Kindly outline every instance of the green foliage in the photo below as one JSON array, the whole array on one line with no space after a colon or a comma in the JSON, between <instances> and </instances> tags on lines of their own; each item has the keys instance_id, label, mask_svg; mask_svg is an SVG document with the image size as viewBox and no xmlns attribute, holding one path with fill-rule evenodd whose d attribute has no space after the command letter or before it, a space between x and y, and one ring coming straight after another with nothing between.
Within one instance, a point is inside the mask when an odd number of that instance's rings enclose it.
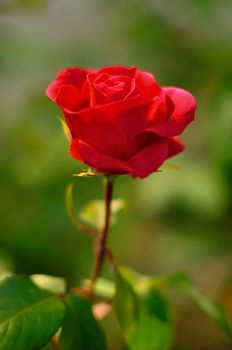
<instances>
[{"instance_id":1,"label":"green foliage","mask_svg":"<svg viewBox=\"0 0 232 350\"><path fill-rule=\"evenodd\" d=\"M190 278L186 274L182 273L177 273L166 277L154 278L147 278L147 282L151 287L160 288L176 287L187 296L207 315L220 327L221 327L228 336L232 339L232 324L222 304L218 301L206 295L198 290L194 285Z\"/></svg>"},{"instance_id":2,"label":"green foliage","mask_svg":"<svg viewBox=\"0 0 232 350\"><path fill-rule=\"evenodd\" d=\"M82 209L79 213L79 216L81 220L87 224L100 230L103 226L104 222L104 201L102 200L92 200L86 205Z\"/></svg>"},{"instance_id":3,"label":"green foliage","mask_svg":"<svg viewBox=\"0 0 232 350\"><path fill-rule=\"evenodd\" d=\"M65 204L67 212L69 216L69 217L76 228L86 234L92 236L94 236L96 233L80 223L76 214L74 207L73 193L73 189L74 183L72 182L66 186L65 197Z\"/></svg>"},{"instance_id":4,"label":"green foliage","mask_svg":"<svg viewBox=\"0 0 232 350\"><path fill-rule=\"evenodd\" d=\"M30 278L25 276L12 276L5 279L0 283L0 342L2 350L32 350L42 348L46 350L50 349L49 341L53 338L52 342L57 345L59 350L103 350L107 348L105 336L92 311L92 303L83 297L70 294L64 295L66 287L63 279L44 275L35 275ZM180 273L162 277L151 277L139 274L125 267L115 268L115 283L101 278L97 282L94 295L114 300L114 308L125 340L129 350L170 350L172 344L174 325L171 306L164 293L170 288L175 288L187 296L220 327L224 330L227 335L232 339L232 328L231 323L223 307L219 302L208 297L196 289L187 275ZM62 299L58 294L54 295L53 292L62 293Z\"/></svg>"},{"instance_id":5,"label":"green foliage","mask_svg":"<svg viewBox=\"0 0 232 350\"><path fill-rule=\"evenodd\" d=\"M60 341L60 346L62 350L93 350L91 349L100 350L106 350L106 343L105 338L103 332L92 314L91 305L90 301L78 296L71 295L67 295L65 299L67 310L66 315L62 323L62 331Z\"/></svg>"},{"instance_id":6,"label":"green foliage","mask_svg":"<svg viewBox=\"0 0 232 350\"><path fill-rule=\"evenodd\" d=\"M95 285L94 292L95 295L101 297L99 298L112 299L115 297L115 287L113 282L104 278L99 278L96 283ZM84 286L88 286L89 284L89 280L84 280L83 284Z\"/></svg>"},{"instance_id":7,"label":"green foliage","mask_svg":"<svg viewBox=\"0 0 232 350\"><path fill-rule=\"evenodd\" d=\"M131 337L135 334L136 346L139 346L139 339L146 337L143 333L143 329L142 324L146 324L147 316L147 310L152 311L152 316L149 322L155 326L154 317L167 323L159 323L160 330L159 335L163 333L163 338L169 341L171 334L165 333L172 320L170 316L170 310L161 293L167 291L169 287L174 287L188 297L225 332L232 339L232 325L223 306L220 302L209 297L197 290L188 276L183 273L177 273L169 276L157 277L150 277L139 274L125 267L122 267L116 271L116 310L120 324L126 336L128 342L131 344ZM157 343L157 349L163 349L161 345L162 343L160 338L161 343ZM132 326L138 324L138 319L143 321L139 324L141 328ZM139 349L132 344L131 349ZM170 346L168 341L167 346ZM166 326L166 331L164 326ZM142 350L142 342L141 347Z\"/></svg>"},{"instance_id":8,"label":"green foliage","mask_svg":"<svg viewBox=\"0 0 232 350\"><path fill-rule=\"evenodd\" d=\"M232 339L232 324L228 317L226 312L222 304L215 300L205 295L199 291L191 285L186 285L182 287L184 291L201 310L205 313L211 318L212 318L217 325L222 328L227 335Z\"/></svg>"},{"instance_id":9,"label":"green foliage","mask_svg":"<svg viewBox=\"0 0 232 350\"><path fill-rule=\"evenodd\" d=\"M39 287L43 289L49 290L51 292L59 294L64 294L66 291L66 282L64 278L57 277L46 275L39 274L35 274L30 276L31 280Z\"/></svg>"},{"instance_id":10,"label":"green foliage","mask_svg":"<svg viewBox=\"0 0 232 350\"><path fill-rule=\"evenodd\" d=\"M77 216L74 206L73 193L74 183L72 182L67 185L65 195L65 204L67 212L70 218L74 225L77 229L82 231L87 234L94 235L94 231L92 231L82 224L82 222L93 228L97 230L101 230L103 226L104 222L105 209L104 207L105 205L103 200L93 200L86 204L80 211ZM111 205L111 223L116 223L116 214L125 207L125 201L121 198L112 200ZM82 172L78 174L75 174L75 176L84 177L95 176L91 169Z\"/></svg>"},{"instance_id":11,"label":"green foliage","mask_svg":"<svg viewBox=\"0 0 232 350\"><path fill-rule=\"evenodd\" d=\"M127 343L130 350L161 350L170 349L172 337L172 329L173 327L171 313L169 305L163 295L158 290L150 289L145 293L141 294L136 293L134 286L130 279L128 279L123 269L116 269L115 273L116 283L116 289L115 308L119 322Z\"/></svg>"},{"instance_id":12,"label":"green foliage","mask_svg":"<svg viewBox=\"0 0 232 350\"><path fill-rule=\"evenodd\" d=\"M45 349L50 349L49 341L54 337L53 342L59 345L59 349L66 350L92 350L90 349L102 350L106 349L106 342L104 334L93 315L91 302L84 298L68 294L62 298L48 291L49 290L64 291L65 286L63 280L51 276L35 275L31 278L24 276L14 276L7 278L0 283L0 344L2 350L34 350L45 346ZM33 281L38 284L47 290L39 288Z\"/></svg>"},{"instance_id":13,"label":"green foliage","mask_svg":"<svg viewBox=\"0 0 232 350\"><path fill-rule=\"evenodd\" d=\"M105 204L103 200L92 200L86 205L84 207L79 213L79 217L82 221L95 228L100 229L103 227L104 221L104 212L105 212L104 208ZM116 220L116 214L125 207L125 201L122 199L113 199L111 203L111 223L114 223Z\"/></svg>"},{"instance_id":14,"label":"green foliage","mask_svg":"<svg viewBox=\"0 0 232 350\"><path fill-rule=\"evenodd\" d=\"M1 349L6 350L34 350L45 345L59 328L65 313L65 308L64 303L51 293L39 288L31 281L29 277L21 276L14 276L8 278L1 282L0 287L0 339Z\"/></svg>"}]
</instances>

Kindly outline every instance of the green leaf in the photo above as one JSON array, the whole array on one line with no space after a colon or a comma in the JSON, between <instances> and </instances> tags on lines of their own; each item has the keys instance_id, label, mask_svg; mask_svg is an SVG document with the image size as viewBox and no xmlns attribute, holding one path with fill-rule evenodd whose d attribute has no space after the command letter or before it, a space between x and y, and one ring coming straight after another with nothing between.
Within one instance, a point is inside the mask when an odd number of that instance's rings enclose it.
<instances>
[{"instance_id":1,"label":"green leaf","mask_svg":"<svg viewBox=\"0 0 232 350\"><path fill-rule=\"evenodd\" d=\"M49 292L39 288L33 283L29 277L23 276L13 276L6 279L0 283L0 339L1 349L6 350L34 350L43 346L48 342L59 328L65 313L65 305L60 299Z\"/></svg>"},{"instance_id":2,"label":"green leaf","mask_svg":"<svg viewBox=\"0 0 232 350\"><path fill-rule=\"evenodd\" d=\"M101 230L102 227L104 223L104 201L100 200L94 200L92 201L91 201L86 205L84 207L79 213L79 217L81 220L82 221L91 226L97 228Z\"/></svg>"},{"instance_id":3,"label":"green leaf","mask_svg":"<svg viewBox=\"0 0 232 350\"><path fill-rule=\"evenodd\" d=\"M146 277L147 280L150 286L153 287L158 288L163 290L169 287L184 286L187 284L191 284L192 283L190 278L186 273L182 272L178 272L167 276L162 276Z\"/></svg>"},{"instance_id":4,"label":"green leaf","mask_svg":"<svg viewBox=\"0 0 232 350\"><path fill-rule=\"evenodd\" d=\"M81 210L79 214L79 218L84 222L100 230L101 230L104 224L105 208L105 202L102 200L95 200L91 201ZM111 223L114 224L116 220L116 215L118 211L122 210L125 206L125 201L122 199L114 199L111 203Z\"/></svg>"},{"instance_id":5,"label":"green leaf","mask_svg":"<svg viewBox=\"0 0 232 350\"><path fill-rule=\"evenodd\" d=\"M166 350L170 349L172 338L172 319L169 306L165 298L158 290L152 289L143 290L140 294L136 289L135 275L132 276L131 271L124 268L120 268L115 270L116 286L115 308L119 323L123 332L125 339L130 350ZM138 283L140 282L138 278Z\"/></svg>"},{"instance_id":6,"label":"green leaf","mask_svg":"<svg viewBox=\"0 0 232 350\"><path fill-rule=\"evenodd\" d=\"M74 206L73 193L73 189L74 183L72 182L67 185L65 193L65 206L68 214L72 222L77 229L81 231L85 234L89 236L96 236L96 231L87 227L80 223L77 216L75 212Z\"/></svg>"},{"instance_id":7,"label":"green leaf","mask_svg":"<svg viewBox=\"0 0 232 350\"><path fill-rule=\"evenodd\" d=\"M67 312L62 324L62 331L60 341L60 346L62 350L104 350L107 348L105 338L103 332L100 327L93 315L91 307L92 307L91 302L81 297L72 295L68 295L65 301L67 308Z\"/></svg>"},{"instance_id":8,"label":"green leaf","mask_svg":"<svg viewBox=\"0 0 232 350\"><path fill-rule=\"evenodd\" d=\"M199 291L191 285L189 284L185 284L187 285L182 285L182 289L201 310L205 313L211 318L212 318L217 325L222 328L229 337L232 338L232 325L231 321L228 317L223 305L220 302L209 297Z\"/></svg>"},{"instance_id":9,"label":"green leaf","mask_svg":"<svg viewBox=\"0 0 232 350\"><path fill-rule=\"evenodd\" d=\"M221 327L228 336L232 339L232 324L222 304L218 301L212 298L197 290L190 278L184 273L177 273L172 275L164 277L158 278L151 278L150 281L151 286L158 287L162 287L160 288L171 286L178 287L180 291L182 291L186 295L207 315L220 327Z\"/></svg>"},{"instance_id":10,"label":"green leaf","mask_svg":"<svg viewBox=\"0 0 232 350\"><path fill-rule=\"evenodd\" d=\"M116 269L115 273L116 281L116 286L115 307L116 313L121 327L127 338L134 332L136 325L138 307L139 301L132 286L128 280L123 276L119 269Z\"/></svg>"},{"instance_id":11,"label":"green leaf","mask_svg":"<svg viewBox=\"0 0 232 350\"><path fill-rule=\"evenodd\" d=\"M13 272L14 266L13 262L11 258L5 251L0 249L0 281L5 279L5 278L13 275Z\"/></svg>"},{"instance_id":12,"label":"green leaf","mask_svg":"<svg viewBox=\"0 0 232 350\"><path fill-rule=\"evenodd\" d=\"M102 298L109 299L113 299L115 295L115 287L114 283L110 280L103 278L98 278L94 287L94 295ZM83 286L89 286L90 280L87 279L83 281Z\"/></svg>"},{"instance_id":13,"label":"green leaf","mask_svg":"<svg viewBox=\"0 0 232 350\"><path fill-rule=\"evenodd\" d=\"M31 280L39 287L43 289L45 289L51 292L59 294L64 294L66 290L66 282L64 278L57 277L48 275L36 274L30 276Z\"/></svg>"}]
</instances>

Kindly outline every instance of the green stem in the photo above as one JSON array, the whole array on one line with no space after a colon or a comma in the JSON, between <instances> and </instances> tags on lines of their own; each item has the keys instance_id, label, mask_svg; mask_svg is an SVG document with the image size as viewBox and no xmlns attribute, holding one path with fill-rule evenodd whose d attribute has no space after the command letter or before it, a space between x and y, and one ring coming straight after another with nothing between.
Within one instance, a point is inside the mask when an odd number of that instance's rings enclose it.
<instances>
[{"instance_id":1,"label":"green stem","mask_svg":"<svg viewBox=\"0 0 232 350\"><path fill-rule=\"evenodd\" d=\"M111 208L110 208L113 195L113 187L114 181L112 177L106 176L104 185L105 207L105 217L104 224L103 228L96 238L96 247L95 254L96 258L95 261L90 277L90 293L92 294L96 282L101 273L106 255L107 255L107 249L106 245L108 232L109 231L111 212Z\"/></svg>"}]
</instances>

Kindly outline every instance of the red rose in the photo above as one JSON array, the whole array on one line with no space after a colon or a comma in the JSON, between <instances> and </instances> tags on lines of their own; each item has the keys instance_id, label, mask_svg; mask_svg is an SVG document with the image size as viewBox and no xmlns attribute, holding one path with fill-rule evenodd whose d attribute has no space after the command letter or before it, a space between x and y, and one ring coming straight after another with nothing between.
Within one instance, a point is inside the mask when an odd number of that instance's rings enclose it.
<instances>
[{"instance_id":1,"label":"red rose","mask_svg":"<svg viewBox=\"0 0 232 350\"><path fill-rule=\"evenodd\" d=\"M151 73L140 71L136 67L112 66L97 70L88 70L77 67L61 70L56 78L46 89L47 96L62 108L72 138L70 150L70 154L75 158L102 172L110 174L130 174L134 177L142 178L157 170L166 159L182 151L184 147L176 136L182 133L188 124L193 120L196 104L194 97L187 91L174 87L160 87Z\"/></svg>"}]
</instances>

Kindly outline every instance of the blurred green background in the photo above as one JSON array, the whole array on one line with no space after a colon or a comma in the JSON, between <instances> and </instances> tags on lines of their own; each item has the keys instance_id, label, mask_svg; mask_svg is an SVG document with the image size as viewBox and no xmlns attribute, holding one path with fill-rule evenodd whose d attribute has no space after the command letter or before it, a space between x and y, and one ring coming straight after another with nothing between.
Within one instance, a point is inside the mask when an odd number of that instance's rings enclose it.
<instances>
[{"instance_id":1,"label":"blurred green background","mask_svg":"<svg viewBox=\"0 0 232 350\"><path fill-rule=\"evenodd\" d=\"M88 276L92 261L92 241L75 230L68 218L64 208L64 192L66 184L72 180L72 173L83 167L68 155L68 145L56 117L61 111L44 95L44 90L60 68L76 65L87 67L99 67L112 64L136 65L142 69L152 71L161 85L175 85L190 90L198 101L196 120L185 132L182 138L187 147L184 153L166 163L162 171L142 180L133 180L127 177L120 178L117 182L115 197L127 199L127 209L122 212L116 225L112 228L110 242L119 263L126 264L143 273L152 274L165 274L181 270L188 271L202 290L221 298L232 315L232 219L231 215L232 203L232 31L231 23L232 2L228 0L120 0L116 1L108 0L0 0L0 97L1 107L0 130L0 214L0 271L12 270L18 273L41 273L67 277L70 287ZM173 299L178 309L175 346L175 350L230 350L231 346L225 336L205 317L178 296ZM77 211L89 200L102 196L100 179L77 179L75 183L75 196ZM110 349L121 350L115 334Z\"/></svg>"}]
</instances>

